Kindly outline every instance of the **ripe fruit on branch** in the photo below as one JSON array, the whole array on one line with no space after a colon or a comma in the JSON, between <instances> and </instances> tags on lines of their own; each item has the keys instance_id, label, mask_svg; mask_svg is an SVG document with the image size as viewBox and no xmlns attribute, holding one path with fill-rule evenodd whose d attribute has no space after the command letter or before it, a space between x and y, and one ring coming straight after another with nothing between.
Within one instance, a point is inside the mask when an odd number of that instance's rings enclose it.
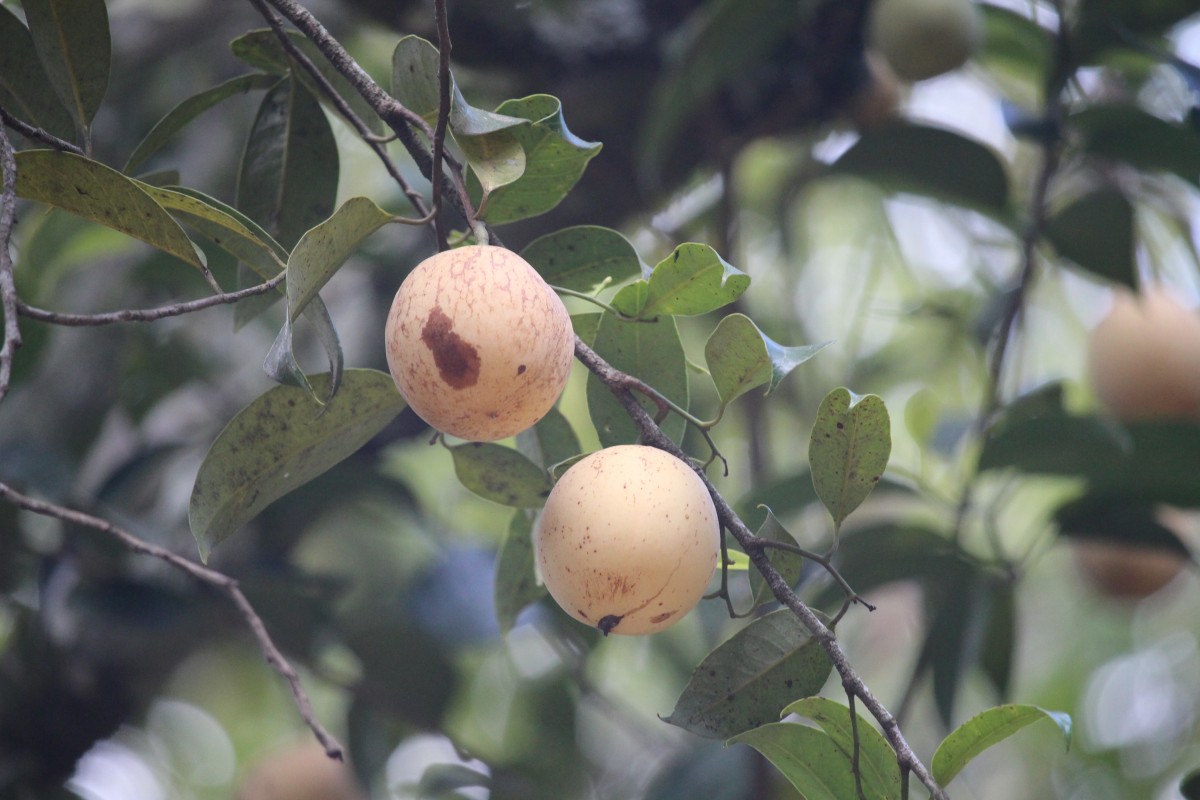
<instances>
[{"instance_id":1,"label":"ripe fruit on branch","mask_svg":"<svg viewBox=\"0 0 1200 800\"><path fill-rule=\"evenodd\" d=\"M574 347L574 336L570 318L561 300L529 264L513 252L495 246L475 245L438 253L419 264L402 283L394 299L385 327L386 355L392 377L405 400L422 419L444 433L475 441L492 441L512 436L532 426L550 410L564 389L569 376Z\"/></svg>"},{"instance_id":2,"label":"ripe fruit on branch","mask_svg":"<svg viewBox=\"0 0 1200 800\"><path fill-rule=\"evenodd\" d=\"M910 81L918 81L946 73L963 65L982 42L984 30L982 15L972 0L877 0L872 5L868 22L868 37L871 45L883 55L900 78Z\"/></svg>"},{"instance_id":3,"label":"ripe fruit on branch","mask_svg":"<svg viewBox=\"0 0 1200 800\"><path fill-rule=\"evenodd\" d=\"M595 452L573 465L557 483L548 498L534 537L537 564L549 593L570 616L605 633L644 634L656 632L676 623L701 600L716 567L720 545L720 530L715 508L704 483L686 463L663 451L642 445L619 445Z\"/></svg>"},{"instance_id":4,"label":"ripe fruit on branch","mask_svg":"<svg viewBox=\"0 0 1200 800\"><path fill-rule=\"evenodd\" d=\"M1168 419L1173 418L1200 421L1200 318L1162 289L1151 288L1138 297L1126 290L1117 291L1112 309L1094 330L1089 341L1088 367L1092 385L1099 401L1118 418L1125 420Z\"/></svg>"}]
</instances>

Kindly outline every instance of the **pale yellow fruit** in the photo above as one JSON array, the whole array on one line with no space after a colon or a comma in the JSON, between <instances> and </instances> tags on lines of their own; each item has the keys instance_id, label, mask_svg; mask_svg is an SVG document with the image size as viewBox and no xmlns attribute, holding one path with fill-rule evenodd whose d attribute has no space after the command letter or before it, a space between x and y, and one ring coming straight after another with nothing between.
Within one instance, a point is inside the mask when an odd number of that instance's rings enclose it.
<instances>
[{"instance_id":1,"label":"pale yellow fruit","mask_svg":"<svg viewBox=\"0 0 1200 800\"><path fill-rule=\"evenodd\" d=\"M716 567L720 545L720 529L715 508L703 481L687 464L659 449L638 445L620 445L594 452L570 467L554 487L546 503L534 537L537 565L549 593L570 616L603 632L634 635L653 633L675 624L697 604L705 592Z\"/></svg>"},{"instance_id":2,"label":"pale yellow fruit","mask_svg":"<svg viewBox=\"0 0 1200 800\"><path fill-rule=\"evenodd\" d=\"M420 417L439 431L472 441L492 441L512 436L534 425L551 409L565 387L570 372L575 340L569 315L559 297L527 262L507 249L490 246L467 246L435 254L418 265L402 283L393 301L385 329L386 354L391 374L402 396Z\"/></svg>"},{"instance_id":3,"label":"pale yellow fruit","mask_svg":"<svg viewBox=\"0 0 1200 800\"><path fill-rule=\"evenodd\" d=\"M1139 297L1126 290L1117 291L1112 308L1090 335L1087 370L1097 398L1112 414L1123 420L1174 419L1200 420L1200 318L1162 289L1151 288Z\"/></svg>"},{"instance_id":4,"label":"pale yellow fruit","mask_svg":"<svg viewBox=\"0 0 1200 800\"><path fill-rule=\"evenodd\" d=\"M365 795L348 765L341 761L330 759L318 743L306 740L285 747L266 756L250 770L235 796L237 800L365 800Z\"/></svg>"},{"instance_id":5,"label":"pale yellow fruit","mask_svg":"<svg viewBox=\"0 0 1200 800\"><path fill-rule=\"evenodd\" d=\"M868 21L868 39L871 45L883 55L899 77L908 81L919 81L949 72L962 66L981 44L984 32L982 13L972 0L877 0L872 4Z\"/></svg>"}]
</instances>

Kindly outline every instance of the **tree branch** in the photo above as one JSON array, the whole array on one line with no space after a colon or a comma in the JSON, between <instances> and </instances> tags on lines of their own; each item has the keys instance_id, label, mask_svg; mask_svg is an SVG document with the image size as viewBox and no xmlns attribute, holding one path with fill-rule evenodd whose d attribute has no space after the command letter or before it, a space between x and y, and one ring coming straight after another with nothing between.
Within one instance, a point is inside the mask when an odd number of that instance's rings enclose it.
<instances>
[{"instance_id":1,"label":"tree branch","mask_svg":"<svg viewBox=\"0 0 1200 800\"><path fill-rule=\"evenodd\" d=\"M770 560L764 547L754 547L757 538L716 488L703 470L694 468L696 473L704 482L715 505L719 521L745 549L751 561L762 575L778 601L793 612L826 652L840 677L845 691L859 699L879 723L885 736L896 753L901 768L910 770L929 791L933 800L948 800L948 796L908 744L895 718L872 693L851 666L835 635L795 593ZM638 428L644 443L666 451L690 464L685 453L662 432L629 389L629 376L611 366L577 336L575 346L575 357L610 389Z\"/></svg>"},{"instance_id":2,"label":"tree branch","mask_svg":"<svg viewBox=\"0 0 1200 800\"><path fill-rule=\"evenodd\" d=\"M237 580L225 574L196 563L157 545L147 542L103 519L27 496L0 482L0 496L19 508L41 515L99 531L114 538L131 551L161 560L197 580L226 594L235 606L256 640L267 662L287 683L301 717L324 748L328 757L343 760L343 749L340 743L326 730L316 717L309 699L295 670L273 642L262 620L241 590Z\"/></svg>"},{"instance_id":3,"label":"tree branch","mask_svg":"<svg viewBox=\"0 0 1200 800\"><path fill-rule=\"evenodd\" d=\"M0 402L7 394L10 386L15 353L22 343L17 310L18 302L14 277L14 266L10 249L12 232L15 225L17 167L13 147L4 128L0 125L0 171L2 178L0 197L0 309L4 317L3 343L0 347Z\"/></svg>"},{"instance_id":4,"label":"tree branch","mask_svg":"<svg viewBox=\"0 0 1200 800\"><path fill-rule=\"evenodd\" d=\"M38 141L56 150L72 152L77 155L85 155L85 151L81 148L74 144L58 138L46 131L24 122L13 116L0 105L0 123L11 128L26 138L32 141Z\"/></svg>"}]
</instances>

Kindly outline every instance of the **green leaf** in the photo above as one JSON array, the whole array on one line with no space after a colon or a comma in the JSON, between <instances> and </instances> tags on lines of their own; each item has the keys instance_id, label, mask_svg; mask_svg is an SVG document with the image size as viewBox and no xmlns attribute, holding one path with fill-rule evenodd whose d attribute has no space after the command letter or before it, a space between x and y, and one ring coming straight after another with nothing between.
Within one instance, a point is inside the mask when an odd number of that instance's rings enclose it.
<instances>
[{"instance_id":1,"label":"green leaf","mask_svg":"<svg viewBox=\"0 0 1200 800\"><path fill-rule=\"evenodd\" d=\"M249 136L240 167L237 191L237 207L268 230L285 248L291 249L305 232L331 215L334 209L339 172L337 147L327 119L316 99L303 85L288 77L277 83L264 97Z\"/></svg>"},{"instance_id":2,"label":"green leaf","mask_svg":"<svg viewBox=\"0 0 1200 800\"><path fill-rule=\"evenodd\" d=\"M1045 235L1059 253L1085 269L1105 279L1136 288L1135 233L1134 211L1130 202L1120 190L1114 187L1104 187L1084 195L1057 212L1047 221Z\"/></svg>"},{"instance_id":3,"label":"green leaf","mask_svg":"<svg viewBox=\"0 0 1200 800\"><path fill-rule=\"evenodd\" d=\"M99 162L67 152L47 150L26 150L15 154L18 167L17 196L59 208L147 243L188 263L203 271L205 266L194 245L180 226L138 183Z\"/></svg>"},{"instance_id":4,"label":"green leaf","mask_svg":"<svg viewBox=\"0 0 1200 800\"><path fill-rule=\"evenodd\" d=\"M898 799L901 795L901 780L895 752L881 733L860 715L857 715L857 735L859 746L859 769L865 795L869 797ZM850 708L824 697L808 697L793 703L784 709L783 715L795 714L812 720L832 739L847 758L853 758L855 734L855 728L851 726Z\"/></svg>"},{"instance_id":5,"label":"green leaf","mask_svg":"<svg viewBox=\"0 0 1200 800\"><path fill-rule=\"evenodd\" d=\"M104 0L23 0L23 6L33 41L50 82L60 99L82 130L89 128L107 90L111 58L111 46L107 8Z\"/></svg>"},{"instance_id":6,"label":"green leaf","mask_svg":"<svg viewBox=\"0 0 1200 800\"><path fill-rule=\"evenodd\" d=\"M429 41L414 35L407 35L400 39L393 50L391 95L405 107L423 118L432 125L436 119L440 108L439 75L439 49Z\"/></svg>"},{"instance_id":7,"label":"green leaf","mask_svg":"<svg viewBox=\"0 0 1200 800\"><path fill-rule=\"evenodd\" d=\"M1194 770L1183 778L1180 785L1180 792L1186 800L1200 800L1200 770Z\"/></svg>"},{"instance_id":8,"label":"green leaf","mask_svg":"<svg viewBox=\"0 0 1200 800\"><path fill-rule=\"evenodd\" d=\"M642 262L632 245L623 235L614 230L598 226L583 225L562 229L538 238L525 247L521 254L550 285L580 292L590 292L606 283L618 284L642 274Z\"/></svg>"},{"instance_id":9,"label":"green leaf","mask_svg":"<svg viewBox=\"0 0 1200 800\"><path fill-rule=\"evenodd\" d=\"M1186 559L1192 558L1191 552L1174 530L1162 521L1158 504L1134 501L1119 497L1114 498L1105 493L1089 492L1057 508L1053 517L1060 535L1075 539L1098 540L1167 551Z\"/></svg>"},{"instance_id":10,"label":"green leaf","mask_svg":"<svg viewBox=\"0 0 1200 800\"><path fill-rule=\"evenodd\" d=\"M522 99L505 101L497 110L497 114L525 119L533 123L509 129L525 152L525 168L519 180L490 192L483 208L482 216L488 223L501 224L540 215L556 207L580 178L588 162L599 152L601 145L584 141L573 134L566 125L559 100L549 95L536 95ZM483 193L476 179L472 178L476 194Z\"/></svg>"},{"instance_id":11,"label":"green leaf","mask_svg":"<svg viewBox=\"0 0 1200 800\"><path fill-rule=\"evenodd\" d=\"M928 618L927 631L918 660L918 673L927 668L932 670L932 685L935 705L942 723L949 728L954 719L954 709L964 677L979 664L986 626L989 620L992 601L991 584L982 570L965 560L950 564L937 574L928 574L923 582Z\"/></svg>"},{"instance_id":12,"label":"green leaf","mask_svg":"<svg viewBox=\"0 0 1200 800\"><path fill-rule=\"evenodd\" d=\"M0 41L4 42L4 47L0 49L0 104L16 117L68 141L76 136L76 126L65 106L60 102L41 62L29 31L13 12L0 4Z\"/></svg>"},{"instance_id":13,"label":"green leaf","mask_svg":"<svg viewBox=\"0 0 1200 800\"><path fill-rule=\"evenodd\" d=\"M985 42L974 59L997 78L1006 94L1020 105L1027 108L1042 108L1046 79L1053 60L1053 41L1050 32L1024 14L988 4L981 4L985 22Z\"/></svg>"},{"instance_id":14,"label":"green leaf","mask_svg":"<svg viewBox=\"0 0 1200 800\"><path fill-rule=\"evenodd\" d=\"M1032 705L1003 705L986 710L973 717L955 730L938 746L931 763L931 772L940 785L945 786L977 755L1029 725L1042 719L1048 719L1054 722L1063 733L1065 744L1069 747L1071 737L1072 723L1070 716L1062 712L1049 711Z\"/></svg>"},{"instance_id":15,"label":"green leaf","mask_svg":"<svg viewBox=\"0 0 1200 800\"><path fill-rule=\"evenodd\" d=\"M642 318L652 318L659 315L700 315L731 303L749 287L750 277L726 262L708 244L684 243L675 248L672 254L655 266L643 289L635 285L623 288L613 300L613 306L627 315Z\"/></svg>"},{"instance_id":16,"label":"green leaf","mask_svg":"<svg viewBox=\"0 0 1200 800\"><path fill-rule=\"evenodd\" d=\"M1014 581L1005 580L993 582L987 617L982 624L983 638L979 659L981 669L995 689L1001 702L1008 698L1016 649L1016 634L1017 616Z\"/></svg>"},{"instance_id":17,"label":"green leaf","mask_svg":"<svg viewBox=\"0 0 1200 800\"><path fill-rule=\"evenodd\" d=\"M842 387L830 392L821 403L810 437L809 448L809 462L815 488L837 526L866 499L886 469L891 450L890 421L883 399L876 395L859 396Z\"/></svg>"},{"instance_id":18,"label":"green leaf","mask_svg":"<svg viewBox=\"0 0 1200 800\"><path fill-rule=\"evenodd\" d=\"M579 439L567 418L557 408L553 408L532 427L516 435L516 442L518 450L544 469L548 470L555 465L579 455L583 451Z\"/></svg>"},{"instance_id":19,"label":"green leaf","mask_svg":"<svg viewBox=\"0 0 1200 800\"><path fill-rule=\"evenodd\" d=\"M231 97L251 91L268 89L277 83L278 79L270 75L257 73L238 76L186 99L178 104L157 123L135 148L122 171L130 174L153 155L180 130L205 111Z\"/></svg>"},{"instance_id":20,"label":"green leaf","mask_svg":"<svg viewBox=\"0 0 1200 800\"><path fill-rule=\"evenodd\" d=\"M737 313L724 316L705 344L706 362L723 407L749 390L766 384L765 395L774 390L789 372L812 357L830 343L789 347L780 345L768 337L745 315Z\"/></svg>"},{"instance_id":21,"label":"green leaf","mask_svg":"<svg viewBox=\"0 0 1200 800\"><path fill-rule=\"evenodd\" d=\"M730 739L730 744L747 744L760 752L775 766L800 794L804 800L852 800L857 797L851 762L832 738L823 732L804 724L775 722L745 732Z\"/></svg>"},{"instance_id":22,"label":"green leaf","mask_svg":"<svg viewBox=\"0 0 1200 800\"><path fill-rule=\"evenodd\" d=\"M450 448L457 477L466 488L481 497L503 505L519 508L538 508L543 505L553 485L544 470L518 451L495 443L473 442Z\"/></svg>"},{"instance_id":23,"label":"green leaf","mask_svg":"<svg viewBox=\"0 0 1200 800\"><path fill-rule=\"evenodd\" d=\"M291 60L273 31L269 29L257 29L232 40L230 47L234 55L249 64L281 77L290 73L298 77L313 95L326 103L331 103L304 69L299 68L293 69ZM385 129L383 122L368 103L341 72L335 68L314 43L297 31L288 31L289 38L315 66L324 79L329 83L355 114L373 133L382 134Z\"/></svg>"},{"instance_id":24,"label":"green leaf","mask_svg":"<svg viewBox=\"0 0 1200 800\"><path fill-rule=\"evenodd\" d=\"M688 405L688 387L685 355L674 318L663 316L652 322L629 322L607 311L602 314L592 348L613 367L647 382L663 395L685 410ZM589 372L586 390L589 412L602 446L635 443L640 439L638 430L609 388ZM685 421L672 413L661 425L665 433L678 442L683 436ZM653 417L658 409L651 401L638 395L639 400Z\"/></svg>"},{"instance_id":25,"label":"green leaf","mask_svg":"<svg viewBox=\"0 0 1200 800\"><path fill-rule=\"evenodd\" d=\"M1194 185L1200 186L1200 135L1186 126L1168 122L1134 106L1115 106L1092 105L1070 116L1068 124L1080 136L1082 151L1104 159L1121 161L1143 171L1172 173Z\"/></svg>"},{"instance_id":26,"label":"green leaf","mask_svg":"<svg viewBox=\"0 0 1200 800\"><path fill-rule=\"evenodd\" d=\"M189 506L189 522L203 561L214 548L275 500L301 486L352 454L397 416L406 407L389 374L373 370L355 369L346 372L342 391L324 407L317 405L305 391L290 386L275 386L237 413L215 440L198 471ZM328 377L318 376L311 380L316 387L327 383Z\"/></svg>"},{"instance_id":27,"label":"green leaf","mask_svg":"<svg viewBox=\"0 0 1200 800\"><path fill-rule=\"evenodd\" d=\"M789 586L795 586L802 574L804 565L804 558L799 554L776 548L768 548L764 551ZM766 518L757 531L757 536L773 541L777 541L793 545L797 544L793 535L781 524L772 511L768 507ZM749 572L750 584L755 607L775 599L770 587L756 568Z\"/></svg>"},{"instance_id":28,"label":"green leaf","mask_svg":"<svg viewBox=\"0 0 1200 800\"><path fill-rule=\"evenodd\" d=\"M524 608L545 596L547 590L537 580L532 539L533 522L530 513L524 510L517 510L511 519L506 536L498 551L495 572L495 606L497 619L501 633L507 633L514 625L519 614Z\"/></svg>"},{"instance_id":29,"label":"green leaf","mask_svg":"<svg viewBox=\"0 0 1200 800\"><path fill-rule=\"evenodd\" d=\"M941 533L932 529L915 525L899 525L890 522L855 530L842 537L837 551L839 571L859 595L893 582L915 580L923 583L936 583L942 576L953 572L966 557ZM814 603L822 606L843 601L845 595L839 586L832 583L819 593Z\"/></svg>"},{"instance_id":30,"label":"green leaf","mask_svg":"<svg viewBox=\"0 0 1200 800\"><path fill-rule=\"evenodd\" d=\"M866 133L831 166L832 173L856 175L871 180L888 189L925 195L953 204L965 206L1002 218L1009 207L1009 187L1005 168L997 156L982 143L946 129L906 123L888 126Z\"/></svg>"},{"instance_id":31,"label":"green leaf","mask_svg":"<svg viewBox=\"0 0 1200 800\"><path fill-rule=\"evenodd\" d=\"M307 231L300 239L288 260L287 294L289 305L289 317L294 321L312 299L364 240L395 217L366 197L355 197L348 200L328 219Z\"/></svg>"},{"instance_id":32,"label":"green leaf","mask_svg":"<svg viewBox=\"0 0 1200 800\"><path fill-rule=\"evenodd\" d=\"M294 324L290 317L285 316L284 323L264 361L263 370L271 379L284 384L303 387L315 402L324 404L331 400L340 387L344 365L344 356L339 339L326 306L317 296L304 310L304 318L314 325L314 330L325 353L330 368L325 396L319 394L299 363L294 352Z\"/></svg>"},{"instance_id":33,"label":"green leaf","mask_svg":"<svg viewBox=\"0 0 1200 800\"><path fill-rule=\"evenodd\" d=\"M828 656L790 609L779 609L753 621L706 656L696 668L666 722L707 738L725 739L779 718L780 710L794 699L818 693L833 668Z\"/></svg>"}]
</instances>

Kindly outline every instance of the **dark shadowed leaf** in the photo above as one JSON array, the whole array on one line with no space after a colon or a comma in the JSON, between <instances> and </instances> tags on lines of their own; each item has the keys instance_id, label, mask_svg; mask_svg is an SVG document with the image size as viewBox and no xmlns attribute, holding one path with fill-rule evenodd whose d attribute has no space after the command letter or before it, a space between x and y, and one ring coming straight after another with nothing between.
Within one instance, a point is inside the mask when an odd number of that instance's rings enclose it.
<instances>
[{"instance_id":1,"label":"dark shadowed leaf","mask_svg":"<svg viewBox=\"0 0 1200 800\"><path fill-rule=\"evenodd\" d=\"M176 221L136 182L99 162L67 152L47 150L27 150L16 153L18 170L17 193L19 197L57 207L145 242L202 270L204 264L194 245Z\"/></svg>"},{"instance_id":2,"label":"dark shadowed leaf","mask_svg":"<svg viewBox=\"0 0 1200 800\"><path fill-rule=\"evenodd\" d=\"M1062 712L1049 711L1032 705L1004 705L989 709L971 718L945 738L936 751L930 765L933 775L940 785L945 786L977 755L1029 725L1043 719L1048 719L1054 722L1062 732L1065 746L1070 747L1072 724L1070 716Z\"/></svg>"},{"instance_id":3,"label":"dark shadowed leaf","mask_svg":"<svg viewBox=\"0 0 1200 800\"><path fill-rule=\"evenodd\" d=\"M272 502L299 487L356 451L406 407L388 373L356 368L346 373L342 391L324 407L315 403L306 391L290 386L274 386L237 414L217 437L198 471L189 506L189 522L203 560L220 543ZM318 375L311 380L314 386L323 389L329 378Z\"/></svg>"},{"instance_id":4,"label":"dark shadowed leaf","mask_svg":"<svg viewBox=\"0 0 1200 800\"><path fill-rule=\"evenodd\" d=\"M837 526L863 502L882 477L890 455L891 444L889 415L882 399L876 395L857 396L843 387L830 392L821 403L810 437L809 462L817 495L825 505Z\"/></svg>"},{"instance_id":5,"label":"dark shadowed leaf","mask_svg":"<svg viewBox=\"0 0 1200 800\"><path fill-rule=\"evenodd\" d=\"M556 464L579 455L582 450L578 437L567 418L556 408L552 408L547 414L532 427L518 434L516 440L518 450L544 469L548 469Z\"/></svg>"},{"instance_id":6,"label":"dark shadowed leaf","mask_svg":"<svg viewBox=\"0 0 1200 800\"><path fill-rule=\"evenodd\" d=\"M886 523L882 525L859 529L842 536L837 554L837 565L842 575L859 594L887 584L906 580L921 581L934 580L957 569L965 556L946 537L933 529L911 525L902 526ZM838 586L831 584L818 595L816 603L821 606L842 601L844 594Z\"/></svg>"},{"instance_id":7,"label":"dark shadowed leaf","mask_svg":"<svg viewBox=\"0 0 1200 800\"><path fill-rule=\"evenodd\" d=\"M1172 173L1194 185L1200 185L1200 135L1188 127L1166 121L1135 106L1093 105L1069 117L1069 125L1080 134L1082 147L1085 152L1106 159L1125 162L1136 168L1147 171Z\"/></svg>"},{"instance_id":8,"label":"dark shadowed leaf","mask_svg":"<svg viewBox=\"0 0 1200 800\"><path fill-rule=\"evenodd\" d=\"M983 571L971 564L963 561L951 564L939 574L929 574L923 582L928 618L928 631L919 656L919 671L926 666L931 670L935 705L944 726L949 727L954 721L954 709L963 679L979 665L994 599L995 582Z\"/></svg>"},{"instance_id":9,"label":"dark shadowed leaf","mask_svg":"<svg viewBox=\"0 0 1200 800\"><path fill-rule=\"evenodd\" d=\"M683 409L688 407L688 387L684 352L674 318L664 316L653 322L626 322L610 312L603 312L592 347L615 368L645 381ZM590 416L603 446L634 443L640 438L638 430L609 388L589 372L586 392ZM671 413L662 425L665 432L677 441L682 437L685 422ZM639 396L640 401L652 416L657 413L657 405Z\"/></svg>"},{"instance_id":10,"label":"dark shadowed leaf","mask_svg":"<svg viewBox=\"0 0 1200 800\"><path fill-rule=\"evenodd\" d=\"M566 228L545 235L528 244L521 254L551 286L589 293L606 282L615 285L641 275L642 263L631 243L619 232L605 227L584 225Z\"/></svg>"},{"instance_id":11,"label":"dark shadowed leaf","mask_svg":"<svg viewBox=\"0 0 1200 800\"><path fill-rule=\"evenodd\" d=\"M59 99L42 65L30 33L14 13L0 4L0 41L4 42L4 47L0 49L0 104L16 117L68 141L75 137L76 127L71 115Z\"/></svg>"},{"instance_id":12,"label":"dark shadowed leaf","mask_svg":"<svg viewBox=\"0 0 1200 800\"><path fill-rule=\"evenodd\" d=\"M1105 187L1080 197L1050 217L1044 233L1059 254L1073 261L1081 267L1103 278L1135 288L1136 282L1134 212L1131 203L1120 190L1114 187Z\"/></svg>"},{"instance_id":13,"label":"dark shadowed leaf","mask_svg":"<svg viewBox=\"0 0 1200 800\"><path fill-rule=\"evenodd\" d=\"M107 7L104 0L24 0L23 5L32 38L50 82L58 96L81 129L89 128L107 90L111 61L111 45Z\"/></svg>"},{"instance_id":14,"label":"dark shadowed leaf","mask_svg":"<svg viewBox=\"0 0 1200 800\"><path fill-rule=\"evenodd\" d=\"M989 614L983 625L983 641L979 659L981 669L996 691L1000 701L1008 700L1016 651L1016 593L1013 581L999 580L993 582Z\"/></svg>"},{"instance_id":15,"label":"dark shadowed leaf","mask_svg":"<svg viewBox=\"0 0 1200 800\"><path fill-rule=\"evenodd\" d=\"M1159 510L1156 504L1133 501L1119 497L1115 498L1099 493L1088 493L1059 507L1053 514L1061 535L1078 539L1096 540L1161 549L1186 558L1191 558L1191 552L1174 531L1160 519Z\"/></svg>"},{"instance_id":16,"label":"dark shadowed leaf","mask_svg":"<svg viewBox=\"0 0 1200 800\"><path fill-rule=\"evenodd\" d=\"M891 190L927 195L949 203L966 206L997 216L1004 216L1009 204L1008 181L1004 166L996 155L984 144L949 130L913 124L889 125L866 134L832 165L832 173L861 176Z\"/></svg>"},{"instance_id":17,"label":"dark shadowed leaf","mask_svg":"<svg viewBox=\"0 0 1200 800\"><path fill-rule=\"evenodd\" d=\"M726 262L708 244L686 243L678 246L673 253L655 266L645 285L636 284L623 288L612 301L613 306L626 315L647 319L662 315L696 315L706 313L731 303L750 286L750 277Z\"/></svg>"},{"instance_id":18,"label":"dark shadowed leaf","mask_svg":"<svg viewBox=\"0 0 1200 800\"><path fill-rule=\"evenodd\" d=\"M518 451L498 444L483 442L473 442L451 448L456 475L465 487L481 497L503 505L519 508L537 508L543 506L553 484L544 470Z\"/></svg>"},{"instance_id":19,"label":"dark shadowed leaf","mask_svg":"<svg viewBox=\"0 0 1200 800\"><path fill-rule=\"evenodd\" d=\"M723 317L705 344L705 356L709 370L723 407L752 388L765 385L767 394L774 390L789 372L812 357L830 343L789 347L780 345L769 338L745 315L736 313Z\"/></svg>"},{"instance_id":20,"label":"dark shadowed leaf","mask_svg":"<svg viewBox=\"0 0 1200 800\"><path fill-rule=\"evenodd\" d=\"M262 74L247 74L236 77L189 97L178 104L153 127L136 147L126 163L123 172L131 173L152 156L171 138L199 115L228 98L251 91L268 89L278 81L278 77Z\"/></svg>"},{"instance_id":21,"label":"dark shadowed leaf","mask_svg":"<svg viewBox=\"0 0 1200 800\"><path fill-rule=\"evenodd\" d=\"M859 767L864 792L868 798L886 798L890 800L898 800L901 796L900 772L895 753L881 733L861 716L857 715L857 725L852 727L849 707L824 697L808 697L791 704L784 710L784 714L795 714L813 721L831 738L846 757L853 758L856 727L859 747Z\"/></svg>"},{"instance_id":22,"label":"dark shadowed leaf","mask_svg":"<svg viewBox=\"0 0 1200 800\"><path fill-rule=\"evenodd\" d=\"M497 555L495 586L495 604L497 620L502 634L511 630L519 614L524 608L540 599L546 594L545 587L537 582L532 541L533 514L524 510L517 510L511 519L507 533Z\"/></svg>"},{"instance_id":23,"label":"dark shadowed leaf","mask_svg":"<svg viewBox=\"0 0 1200 800\"><path fill-rule=\"evenodd\" d=\"M789 586L794 586L799 580L803 571L804 559L801 555L780 549L768 548L765 552ZM793 545L797 544L795 539L778 520L768 507L766 519L757 531L758 537ZM756 568L748 572L755 606L774 600L774 596L770 587Z\"/></svg>"},{"instance_id":24,"label":"dark shadowed leaf","mask_svg":"<svg viewBox=\"0 0 1200 800\"><path fill-rule=\"evenodd\" d=\"M757 800L756 783L760 761L751 750L743 748L728 748L716 743L708 743L701 746L688 749L671 759L663 770L658 772L646 793L645 800L752 800Z\"/></svg>"},{"instance_id":25,"label":"dark shadowed leaf","mask_svg":"<svg viewBox=\"0 0 1200 800\"><path fill-rule=\"evenodd\" d=\"M1041 108L1046 78L1053 58L1052 39L1051 33L1022 13L988 4L981 4L986 26L984 44L974 59L997 77L1012 99L1031 108Z\"/></svg>"},{"instance_id":26,"label":"dark shadowed leaf","mask_svg":"<svg viewBox=\"0 0 1200 800\"><path fill-rule=\"evenodd\" d=\"M706 738L725 739L779 718L781 710L795 699L815 694L821 689L833 668L828 656L790 609L779 609L752 622L706 656L696 668L671 713L665 721Z\"/></svg>"},{"instance_id":27,"label":"dark shadowed leaf","mask_svg":"<svg viewBox=\"0 0 1200 800\"><path fill-rule=\"evenodd\" d=\"M1200 800L1200 770L1194 770L1182 780L1180 787L1180 791L1186 800Z\"/></svg>"},{"instance_id":28,"label":"dark shadowed leaf","mask_svg":"<svg viewBox=\"0 0 1200 800\"><path fill-rule=\"evenodd\" d=\"M850 800L857 797L851 762L832 738L820 730L802 724L774 722L746 732L731 739L729 743L746 744L761 752L787 779L805 800Z\"/></svg>"},{"instance_id":29,"label":"dark shadowed leaf","mask_svg":"<svg viewBox=\"0 0 1200 800\"><path fill-rule=\"evenodd\" d=\"M256 221L286 248L291 249L305 232L331 215L334 209L339 172L337 147L327 119L315 97L301 84L288 77L278 82L263 99L248 139L239 170L236 206L245 214Z\"/></svg>"}]
</instances>

